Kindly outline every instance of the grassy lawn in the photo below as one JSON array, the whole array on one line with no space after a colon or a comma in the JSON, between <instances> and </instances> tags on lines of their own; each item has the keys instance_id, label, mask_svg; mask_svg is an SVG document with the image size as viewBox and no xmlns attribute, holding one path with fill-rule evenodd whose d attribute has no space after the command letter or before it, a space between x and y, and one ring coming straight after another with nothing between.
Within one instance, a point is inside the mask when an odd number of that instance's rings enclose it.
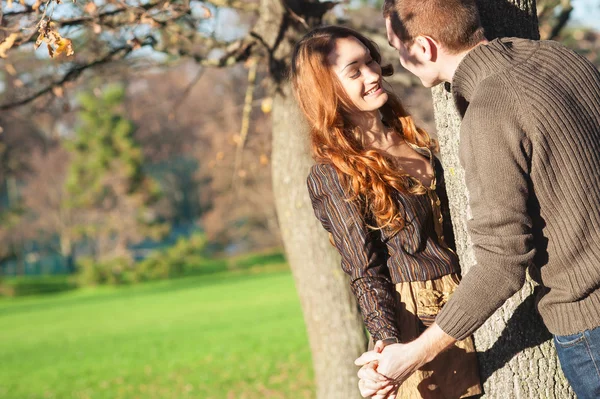
<instances>
[{"instance_id":1,"label":"grassy lawn","mask_svg":"<svg viewBox=\"0 0 600 399\"><path fill-rule=\"evenodd\" d=\"M309 349L298 299L290 272L273 271L261 274L219 274L170 280L122 288L105 287L45 296L0 299L0 398L18 399L35 398L188 398L211 399L278 398L312 398L314 394Z\"/></svg>"}]
</instances>

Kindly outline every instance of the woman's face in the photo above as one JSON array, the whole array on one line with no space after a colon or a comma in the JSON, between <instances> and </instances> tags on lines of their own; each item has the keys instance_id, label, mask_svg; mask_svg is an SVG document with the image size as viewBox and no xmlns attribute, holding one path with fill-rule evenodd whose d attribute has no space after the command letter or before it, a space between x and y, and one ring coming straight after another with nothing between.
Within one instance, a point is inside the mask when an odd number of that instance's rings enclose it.
<instances>
[{"instance_id":1,"label":"woman's face","mask_svg":"<svg viewBox=\"0 0 600 399\"><path fill-rule=\"evenodd\" d=\"M373 60L368 49L364 44L354 37L336 39L334 47L328 56L328 61L332 69L337 76L348 97L359 111L370 112L377 110L385 104L388 98L387 93L383 90L382 83L381 68L379 64Z\"/></svg>"}]
</instances>

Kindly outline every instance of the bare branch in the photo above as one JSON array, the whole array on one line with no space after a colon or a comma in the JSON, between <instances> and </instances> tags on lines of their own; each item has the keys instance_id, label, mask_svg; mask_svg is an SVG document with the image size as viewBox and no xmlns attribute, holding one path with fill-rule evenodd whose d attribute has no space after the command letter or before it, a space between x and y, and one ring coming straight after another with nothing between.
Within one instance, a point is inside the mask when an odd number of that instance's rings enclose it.
<instances>
[{"instance_id":1,"label":"bare branch","mask_svg":"<svg viewBox=\"0 0 600 399\"><path fill-rule=\"evenodd\" d=\"M252 49L256 43L255 39L244 38L230 44L224 49L224 53L221 57L214 59L209 59L205 58L201 55L191 53L184 49L179 49L179 56L187 56L193 58L198 63L203 66L210 67L227 67L239 62L242 62L248 59L252 53ZM217 46L211 46L211 51L220 47Z\"/></svg>"},{"instance_id":2,"label":"bare branch","mask_svg":"<svg viewBox=\"0 0 600 399\"><path fill-rule=\"evenodd\" d=\"M99 23L103 23L107 18L112 17L130 10L140 10L147 11L161 4L164 1L160 0L162 1L151 2L137 6L133 6L121 7L113 10L100 13L96 15L85 16L69 19L67 19L52 21L61 27L69 26L78 25L88 22L95 21L99 21Z\"/></svg>"},{"instance_id":3,"label":"bare branch","mask_svg":"<svg viewBox=\"0 0 600 399\"><path fill-rule=\"evenodd\" d=\"M192 89L198 82L202 76L205 70L202 66L198 71L196 75L177 99L174 104L169 115L169 119L174 119L176 111L183 102L187 96L188 96Z\"/></svg>"},{"instance_id":4,"label":"bare branch","mask_svg":"<svg viewBox=\"0 0 600 399\"><path fill-rule=\"evenodd\" d=\"M555 24L553 27L549 37L550 40L555 40L566 25L570 18L573 8L570 0L566 0L568 1L563 1L563 6Z\"/></svg>"},{"instance_id":5,"label":"bare branch","mask_svg":"<svg viewBox=\"0 0 600 399\"><path fill-rule=\"evenodd\" d=\"M254 12L258 11L259 7L259 3L252 3L241 0L206 0L205 2L209 3L217 7L224 7L231 8L243 11Z\"/></svg>"},{"instance_id":6,"label":"bare branch","mask_svg":"<svg viewBox=\"0 0 600 399\"><path fill-rule=\"evenodd\" d=\"M242 120L239 138L237 144L232 180L232 187L236 187L237 178L242 164L243 149L246 141L249 129L252 106L256 84L256 80L258 65L257 60L251 60L248 73L248 87L247 87L242 115Z\"/></svg>"},{"instance_id":7,"label":"bare branch","mask_svg":"<svg viewBox=\"0 0 600 399\"><path fill-rule=\"evenodd\" d=\"M127 55L134 50L135 46L128 44L112 50L107 54L89 63L77 65L73 68L63 75L63 77L28 96L20 100L0 105L0 110L7 110L27 104L42 96L51 92L54 88L61 87L66 83L77 79L84 71L115 60L124 58ZM151 45L154 43L154 38L148 36L142 44L142 46Z\"/></svg>"}]
</instances>

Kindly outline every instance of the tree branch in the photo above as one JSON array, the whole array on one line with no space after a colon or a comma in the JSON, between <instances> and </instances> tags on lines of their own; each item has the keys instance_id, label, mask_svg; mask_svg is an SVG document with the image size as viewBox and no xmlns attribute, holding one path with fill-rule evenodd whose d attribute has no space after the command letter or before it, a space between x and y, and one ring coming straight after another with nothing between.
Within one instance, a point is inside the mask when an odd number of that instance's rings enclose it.
<instances>
[{"instance_id":1,"label":"tree branch","mask_svg":"<svg viewBox=\"0 0 600 399\"><path fill-rule=\"evenodd\" d=\"M180 56L185 56L193 58L200 65L208 67L227 67L239 62L242 62L248 59L252 53L252 49L256 43L255 39L244 38L230 44L224 49L224 53L221 57L214 59L209 59L205 58L201 55L193 54L182 48L178 52ZM219 48L215 46L210 48L212 50Z\"/></svg>"},{"instance_id":2,"label":"tree branch","mask_svg":"<svg viewBox=\"0 0 600 399\"><path fill-rule=\"evenodd\" d=\"M571 13L573 10L570 0L568 0L562 9L557 19L556 24L552 28L552 30L548 39L552 40L556 39L562 30L566 25L570 18Z\"/></svg>"},{"instance_id":3,"label":"tree branch","mask_svg":"<svg viewBox=\"0 0 600 399\"><path fill-rule=\"evenodd\" d=\"M107 54L89 63L77 65L66 73L64 74L62 78L52 83L28 96L18 101L10 102L0 105L0 110L7 110L27 104L44 95L51 92L55 88L63 86L66 83L77 79L84 71L115 60L117 56L121 59L128 55L132 50L133 52L135 46L128 44L112 50ZM151 45L154 43L154 38L148 36L142 44L142 46Z\"/></svg>"},{"instance_id":4,"label":"tree branch","mask_svg":"<svg viewBox=\"0 0 600 399\"><path fill-rule=\"evenodd\" d=\"M242 11L253 12L257 12L259 8L259 4L247 2L242 0L206 0L203 2L209 3L217 7L224 7L231 8Z\"/></svg>"},{"instance_id":5,"label":"tree branch","mask_svg":"<svg viewBox=\"0 0 600 399\"><path fill-rule=\"evenodd\" d=\"M242 163L243 152L250 125L250 118L252 109L252 105L254 97L254 93L256 86L256 80L258 65L257 60L250 60L251 64L248 73L248 87L247 87L242 115L242 121L240 131L239 140L237 143L232 180L232 185L235 191L238 176Z\"/></svg>"}]
</instances>

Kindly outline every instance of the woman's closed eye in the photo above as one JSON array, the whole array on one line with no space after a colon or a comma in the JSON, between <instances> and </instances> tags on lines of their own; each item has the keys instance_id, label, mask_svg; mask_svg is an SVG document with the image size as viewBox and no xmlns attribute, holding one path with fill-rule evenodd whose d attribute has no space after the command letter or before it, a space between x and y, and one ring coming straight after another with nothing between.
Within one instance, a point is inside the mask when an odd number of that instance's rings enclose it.
<instances>
[{"instance_id":1,"label":"woman's closed eye","mask_svg":"<svg viewBox=\"0 0 600 399\"><path fill-rule=\"evenodd\" d=\"M349 77L352 79L355 79L359 77L361 74L360 69L357 69L355 73ZM374 60L373 59L369 59L369 60L365 62L365 65L369 65L373 64Z\"/></svg>"}]
</instances>

